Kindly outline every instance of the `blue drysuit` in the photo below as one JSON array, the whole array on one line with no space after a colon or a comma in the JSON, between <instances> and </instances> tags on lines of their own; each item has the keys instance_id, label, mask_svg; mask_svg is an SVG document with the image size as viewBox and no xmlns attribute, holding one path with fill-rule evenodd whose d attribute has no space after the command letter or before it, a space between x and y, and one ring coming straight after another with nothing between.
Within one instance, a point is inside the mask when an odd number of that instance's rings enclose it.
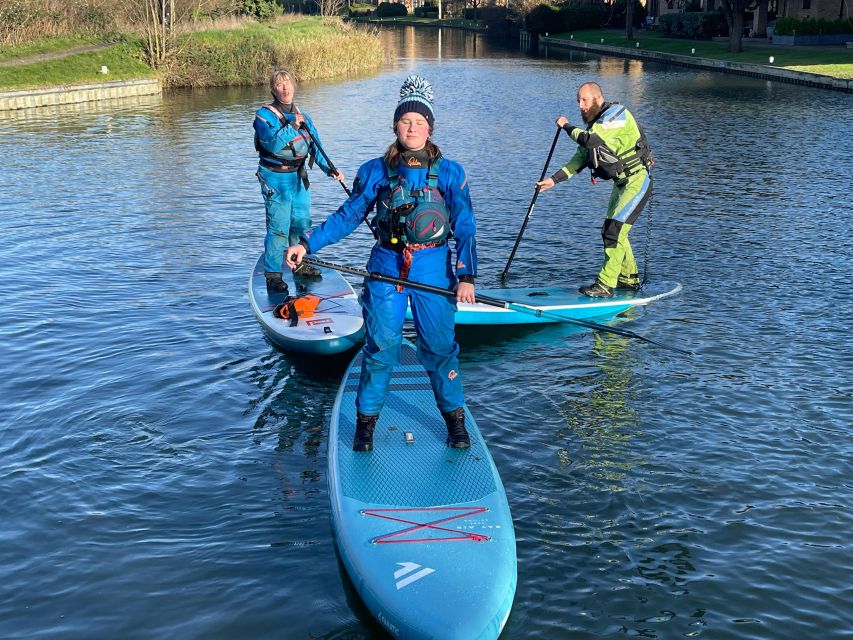
<instances>
[{"instance_id":1,"label":"blue drysuit","mask_svg":"<svg viewBox=\"0 0 853 640\"><path fill-rule=\"evenodd\" d=\"M418 338L418 359L428 372L439 411L448 412L464 405L462 385L458 370L458 346L454 337L455 298L408 288L398 291L395 285L364 278L363 311L366 328L366 342L362 352L364 357L356 403L359 413L370 416L379 414L386 396L394 366L399 362L402 328L409 299ZM457 256L455 266L451 262L451 251L448 243L418 250L413 253L408 280L451 290L456 284L457 276L476 275L476 228L466 176L459 164L442 158L438 173L438 189L443 196L447 208ZM303 237L311 254L343 238L356 229L378 200L387 202L390 196L388 172L383 158L376 158L361 166L354 182L352 194L343 205L322 224ZM379 241L373 247L367 268L370 272L400 278L404 256L392 247L380 231ZM401 165L396 169L400 179L410 188L419 189L427 183L427 169Z\"/></svg>"},{"instance_id":2,"label":"blue drysuit","mask_svg":"<svg viewBox=\"0 0 853 640\"><path fill-rule=\"evenodd\" d=\"M257 174L265 204L266 212L265 258L264 267L266 272L281 272L284 253L287 247L295 243L311 227L310 212L311 200L306 171L304 166L309 156L313 157L319 167L329 176L330 170L321 152L317 154L311 136L321 145L319 137L309 116L303 112L310 135L293 123L299 110L294 106L293 113L283 113L279 105L265 105L256 111L254 122L255 144L259 154L259 165Z\"/></svg>"}]
</instances>

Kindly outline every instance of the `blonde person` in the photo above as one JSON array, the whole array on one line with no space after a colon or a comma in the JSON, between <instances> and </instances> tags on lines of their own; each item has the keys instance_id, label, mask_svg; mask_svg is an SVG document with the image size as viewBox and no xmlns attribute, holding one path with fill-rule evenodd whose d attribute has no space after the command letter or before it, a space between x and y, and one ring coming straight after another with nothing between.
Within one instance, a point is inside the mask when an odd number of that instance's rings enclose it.
<instances>
[{"instance_id":1,"label":"blonde person","mask_svg":"<svg viewBox=\"0 0 853 640\"><path fill-rule=\"evenodd\" d=\"M259 156L257 175L266 209L266 226L264 266L267 286L270 291L287 293L289 287L282 279L283 254L287 246L296 242L311 226L310 213L311 201L306 163L312 160L329 176L343 182L344 176L342 172L333 173L322 153L317 153L316 146L320 144L319 136L310 117L294 103L296 83L289 71L278 69L270 75L269 84L273 102L258 109L254 119L254 143ZM297 273L304 277L319 277L320 271L306 264Z\"/></svg>"}]
</instances>

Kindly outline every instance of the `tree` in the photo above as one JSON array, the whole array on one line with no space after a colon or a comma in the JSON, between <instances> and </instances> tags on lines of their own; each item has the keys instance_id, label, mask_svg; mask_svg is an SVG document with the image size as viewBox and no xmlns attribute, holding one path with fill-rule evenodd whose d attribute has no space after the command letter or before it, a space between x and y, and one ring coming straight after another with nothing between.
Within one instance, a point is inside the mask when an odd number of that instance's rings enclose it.
<instances>
[{"instance_id":1,"label":"tree","mask_svg":"<svg viewBox=\"0 0 853 640\"><path fill-rule=\"evenodd\" d=\"M745 19L744 15L746 7L751 0L722 0L722 7L729 29L729 51L733 53L740 53L743 49L742 39Z\"/></svg>"},{"instance_id":2,"label":"tree","mask_svg":"<svg viewBox=\"0 0 853 640\"><path fill-rule=\"evenodd\" d=\"M143 5L140 9L144 11L143 22L145 26L145 34L146 52L150 66L157 68L165 62L174 44L174 30L175 8L174 0L144 0Z\"/></svg>"},{"instance_id":3,"label":"tree","mask_svg":"<svg viewBox=\"0 0 853 640\"><path fill-rule=\"evenodd\" d=\"M345 0L314 0L318 7L320 15L324 17L330 17L339 15L345 3Z\"/></svg>"},{"instance_id":4,"label":"tree","mask_svg":"<svg viewBox=\"0 0 853 640\"><path fill-rule=\"evenodd\" d=\"M508 5L510 15L512 19L523 27L526 18L529 13L541 3L541 0L512 0Z\"/></svg>"},{"instance_id":5,"label":"tree","mask_svg":"<svg viewBox=\"0 0 853 640\"><path fill-rule=\"evenodd\" d=\"M633 39L633 31L634 9L634 0L627 0L626 7L626 21L625 25L626 31L626 38L629 40Z\"/></svg>"}]
</instances>

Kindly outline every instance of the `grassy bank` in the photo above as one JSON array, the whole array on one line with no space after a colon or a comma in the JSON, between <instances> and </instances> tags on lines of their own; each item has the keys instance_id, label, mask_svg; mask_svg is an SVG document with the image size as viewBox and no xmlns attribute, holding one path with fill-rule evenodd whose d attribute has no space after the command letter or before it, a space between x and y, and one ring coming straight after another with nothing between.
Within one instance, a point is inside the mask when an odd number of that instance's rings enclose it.
<instances>
[{"instance_id":1,"label":"grassy bank","mask_svg":"<svg viewBox=\"0 0 853 640\"><path fill-rule=\"evenodd\" d=\"M323 19L316 17L303 17L271 25L248 22L235 29L202 31L181 36L178 41L178 53L163 69L164 86L190 86L194 87L256 84L266 80L271 69L275 67L284 67L292 71L300 80L307 80L332 77L379 68L384 60L378 36L335 19Z\"/></svg>"},{"instance_id":2,"label":"grassy bank","mask_svg":"<svg viewBox=\"0 0 853 640\"><path fill-rule=\"evenodd\" d=\"M172 54L161 68L155 71L145 64L144 43L140 35L128 34L103 38L89 36L49 38L4 48L0 57L0 89L23 89L79 84L109 80L147 78L159 75L165 87L197 87L253 85L265 82L272 67L286 67L302 80L333 77L380 68L384 59L378 36L335 19L322 19L318 17L284 17L275 22L261 23L249 20L235 23L227 28L210 28L182 33L177 36ZM82 45L102 45L98 50L73 54L73 49ZM100 74L101 66L109 68L109 75Z\"/></svg>"},{"instance_id":3,"label":"grassy bank","mask_svg":"<svg viewBox=\"0 0 853 640\"><path fill-rule=\"evenodd\" d=\"M774 58L773 66L845 79L853 79L853 50L836 47L813 48L764 45L748 45L741 53L730 53L726 42L665 38L658 31L637 31L631 40L626 39L624 33L608 30L582 30L571 33L553 34L554 38L597 44L602 42L606 45L635 49L637 41L641 50L750 64L768 65L770 56Z\"/></svg>"},{"instance_id":4,"label":"grassy bank","mask_svg":"<svg viewBox=\"0 0 853 640\"><path fill-rule=\"evenodd\" d=\"M56 37L48 38L15 46L0 46L0 62L9 61L31 56L37 54L51 53L68 49L79 46L101 43L104 39L93 36L81 36Z\"/></svg>"},{"instance_id":5,"label":"grassy bank","mask_svg":"<svg viewBox=\"0 0 853 640\"><path fill-rule=\"evenodd\" d=\"M109 80L125 80L156 77L157 73L142 62L140 43L125 42L110 45L105 43L105 48L54 59L52 58L28 64L0 66L0 89L16 89L39 88L63 85L81 84ZM48 54L53 51L41 51L42 47L34 47L32 51L37 54ZM106 66L109 71L106 75L100 73L101 66Z\"/></svg>"}]
</instances>

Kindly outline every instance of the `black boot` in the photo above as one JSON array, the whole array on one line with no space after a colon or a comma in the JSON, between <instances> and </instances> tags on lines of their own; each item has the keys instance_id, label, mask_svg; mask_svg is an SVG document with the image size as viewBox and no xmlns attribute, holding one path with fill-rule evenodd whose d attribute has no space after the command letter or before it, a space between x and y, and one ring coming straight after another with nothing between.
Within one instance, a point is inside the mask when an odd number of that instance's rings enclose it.
<instances>
[{"instance_id":1,"label":"black boot","mask_svg":"<svg viewBox=\"0 0 853 640\"><path fill-rule=\"evenodd\" d=\"M370 416L359 413L357 413L356 429L352 449L357 452L369 452L373 450L373 434L378 419L378 415Z\"/></svg>"},{"instance_id":2,"label":"black boot","mask_svg":"<svg viewBox=\"0 0 853 640\"><path fill-rule=\"evenodd\" d=\"M449 447L462 449L470 447L470 441L469 436L465 427L465 417L463 407L459 407L447 413L441 412L446 423L448 435L446 442Z\"/></svg>"},{"instance_id":3,"label":"black boot","mask_svg":"<svg viewBox=\"0 0 853 640\"><path fill-rule=\"evenodd\" d=\"M613 289L600 281L599 279L591 286L584 286L579 288L579 292L586 296L598 298L610 298L613 294Z\"/></svg>"},{"instance_id":4,"label":"black boot","mask_svg":"<svg viewBox=\"0 0 853 640\"><path fill-rule=\"evenodd\" d=\"M322 275L321 271L317 268L304 262L302 262L295 268L293 272L295 276L300 276L304 278L321 279Z\"/></svg>"},{"instance_id":5,"label":"black boot","mask_svg":"<svg viewBox=\"0 0 853 640\"><path fill-rule=\"evenodd\" d=\"M288 287L287 283L283 281L281 272L265 272L266 284L268 292L281 293L288 294Z\"/></svg>"},{"instance_id":6,"label":"black boot","mask_svg":"<svg viewBox=\"0 0 853 640\"><path fill-rule=\"evenodd\" d=\"M620 275L617 282L616 289L623 290L631 290L636 291L640 290L641 286L639 279L638 274L632 274L629 276L624 276Z\"/></svg>"}]
</instances>

